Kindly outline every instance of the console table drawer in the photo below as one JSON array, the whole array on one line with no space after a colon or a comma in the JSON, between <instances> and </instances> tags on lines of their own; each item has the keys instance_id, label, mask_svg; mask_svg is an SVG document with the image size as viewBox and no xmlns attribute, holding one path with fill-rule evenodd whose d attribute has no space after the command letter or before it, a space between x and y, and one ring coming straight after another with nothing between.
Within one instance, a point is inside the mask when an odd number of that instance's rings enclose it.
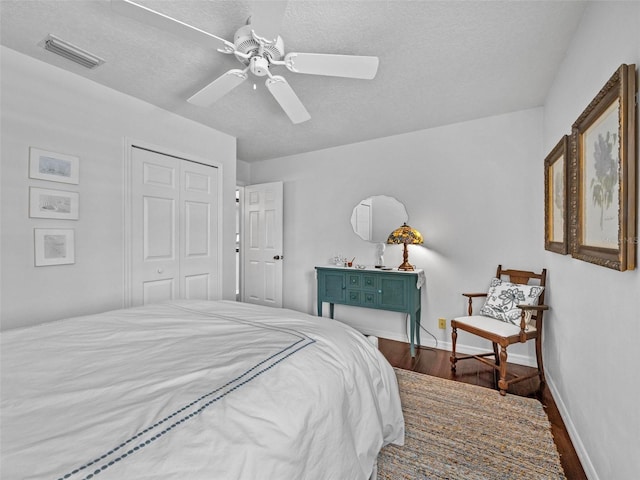
<instances>
[{"instance_id":1,"label":"console table drawer","mask_svg":"<svg viewBox=\"0 0 640 480\"><path fill-rule=\"evenodd\" d=\"M358 290L348 289L347 294L348 304L355 306L364 306L370 308L375 308L375 306L379 304L379 294L375 293L375 291Z\"/></svg>"},{"instance_id":2,"label":"console table drawer","mask_svg":"<svg viewBox=\"0 0 640 480\"><path fill-rule=\"evenodd\" d=\"M372 290L376 289L376 276L359 272L346 272L348 286L351 288L359 288L368 290Z\"/></svg>"}]
</instances>

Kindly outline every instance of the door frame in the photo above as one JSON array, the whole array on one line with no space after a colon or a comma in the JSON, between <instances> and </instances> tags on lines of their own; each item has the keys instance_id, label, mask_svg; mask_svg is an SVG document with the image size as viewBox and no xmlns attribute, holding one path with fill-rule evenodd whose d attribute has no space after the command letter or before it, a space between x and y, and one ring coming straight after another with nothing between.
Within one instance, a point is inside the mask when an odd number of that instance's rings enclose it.
<instances>
[{"instance_id":1,"label":"door frame","mask_svg":"<svg viewBox=\"0 0 640 480\"><path fill-rule=\"evenodd\" d=\"M243 237L244 229L243 225L244 221L244 184L237 184L235 189L236 193L237 222L236 229L237 242L233 242L237 244L236 259L236 265L235 269L236 273L236 283L238 287L238 291L236 294L236 301L244 302L244 277L243 268L244 250L243 252L244 244Z\"/></svg>"},{"instance_id":2,"label":"door frame","mask_svg":"<svg viewBox=\"0 0 640 480\"><path fill-rule=\"evenodd\" d=\"M216 294L218 298L222 298L223 247L223 197L222 193L223 183L223 165L217 162L190 154L129 137L124 137L123 142L123 260L123 306L126 308L131 306L132 298L132 261L133 249L131 235L133 230L132 221L132 195L133 191L132 178L132 148L137 147L176 158L180 160L189 161L218 169L217 202L217 213L219 225L217 231L217 258L219 259L216 271L219 280Z\"/></svg>"}]
</instances>

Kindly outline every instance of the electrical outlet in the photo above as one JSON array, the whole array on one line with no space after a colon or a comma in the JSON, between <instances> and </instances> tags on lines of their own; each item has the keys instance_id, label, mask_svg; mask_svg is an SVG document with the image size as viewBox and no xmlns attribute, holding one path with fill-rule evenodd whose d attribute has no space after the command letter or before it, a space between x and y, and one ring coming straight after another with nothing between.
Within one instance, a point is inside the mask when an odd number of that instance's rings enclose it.
<instances>
[{"instance_id":1,"label":"electrical outlet","mask_svg":"<svg viewBox=\"0 0 640 480\"><path fill-rule=\"evenodd\" d=\"M446 318L440 318L439 317L438 322L439 329L446 329Z\"/></svg>"}]
</instances>

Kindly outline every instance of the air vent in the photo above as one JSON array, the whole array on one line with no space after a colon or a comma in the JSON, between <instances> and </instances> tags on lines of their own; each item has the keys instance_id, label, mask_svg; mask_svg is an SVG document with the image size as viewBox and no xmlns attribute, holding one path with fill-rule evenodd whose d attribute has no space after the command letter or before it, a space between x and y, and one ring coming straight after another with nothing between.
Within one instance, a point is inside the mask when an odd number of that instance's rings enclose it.
<instances>
[{"instance_id":1,"label":"air vent","mask_svg":"<svg viewBox=\"0 0 640 480\"><path fill-rule=\"evenodd\" d=\"M87 68L92 69L104 63L104 60L72 44L62 40L51 34L49 34L40 44L44 49L68 59Z\"/></svg>"}]
</instances>

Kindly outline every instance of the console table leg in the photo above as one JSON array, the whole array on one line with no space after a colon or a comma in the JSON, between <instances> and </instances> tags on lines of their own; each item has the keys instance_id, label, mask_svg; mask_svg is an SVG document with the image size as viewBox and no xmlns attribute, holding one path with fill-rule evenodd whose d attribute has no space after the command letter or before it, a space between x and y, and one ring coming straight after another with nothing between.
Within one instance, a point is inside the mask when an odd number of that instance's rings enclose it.
<instances>
[{"instance_id":1,"label":"console table leg","mask_svg":"<svg viewBox=\"0 0 640 480\"><path fill-rule=\"evenodd\" d=\"M415 357L415 343L414 343L416 336L415 338L416 319L414 315L410 313L410 349L411 357Z\"/></svg>"}]
</instances>

